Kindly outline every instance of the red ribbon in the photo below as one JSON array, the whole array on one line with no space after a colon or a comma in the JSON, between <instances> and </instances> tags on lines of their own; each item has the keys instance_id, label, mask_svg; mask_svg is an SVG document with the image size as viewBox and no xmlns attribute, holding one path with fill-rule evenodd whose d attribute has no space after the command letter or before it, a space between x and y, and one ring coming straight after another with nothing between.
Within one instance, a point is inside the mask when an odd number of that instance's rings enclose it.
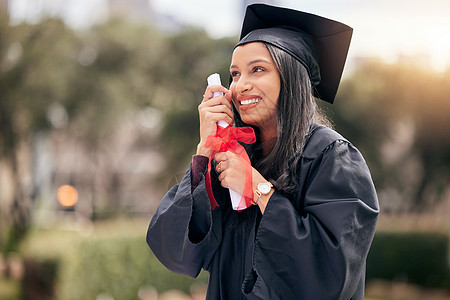
<instances>
[{"instance_id":1,"label":"red ribbon","mask_svg":"<svg viewBox=\"0 0 450 300\"><path fill-rule=\"evenodd\" d=\"M211 184L211 162L217 152L225 152L229 151L233 153L237 154L247 162L245 173L245 185L243 193L237 209L239 211L243 210L252 205L253 201L252 178L252 169L250 160L243 146L238 143L238 141L248 144L254 143L256 140L255 134L253 128L249 127L236 127L228 126L225 128L217 125L217 131L215 136L209 136L204 147L212 149L212 151L209 160L205 181L207 193L210 200L211 208L212 210L218 206L217 202L214 197Z\"/></svg>"}]
</instances>

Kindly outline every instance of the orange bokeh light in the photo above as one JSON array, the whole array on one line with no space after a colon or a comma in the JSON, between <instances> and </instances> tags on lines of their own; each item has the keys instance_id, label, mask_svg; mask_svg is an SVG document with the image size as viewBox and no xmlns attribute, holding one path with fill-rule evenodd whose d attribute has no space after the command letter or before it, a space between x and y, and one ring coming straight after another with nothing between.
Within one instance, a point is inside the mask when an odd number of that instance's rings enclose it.
<instances>
[{"instance_id":1,"label":"orange bokeh light","mask_svg":"<svg viewBox=\"0 0 450 300\"><path fill-rule=\"evenodd\" d=\"M63 185L58 188L57 193L57 198L60 204L65 207L70 207L75 205L78 200L78 193L76 189L73 186L69 185Z\"/></svg>"}]
</instances>

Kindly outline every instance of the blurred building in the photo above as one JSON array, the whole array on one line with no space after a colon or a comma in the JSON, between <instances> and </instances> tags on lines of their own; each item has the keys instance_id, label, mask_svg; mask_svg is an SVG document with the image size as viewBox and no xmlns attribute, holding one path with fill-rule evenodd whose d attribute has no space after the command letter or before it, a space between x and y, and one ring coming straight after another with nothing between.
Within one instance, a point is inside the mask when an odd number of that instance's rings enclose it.
<instances>
[{"instance_id":1,"label":"blurred building","mask_svg":"<svg viewBox=\"0 0 450 300\"><path fill-rule=\"evenodd\" d=\"M165 161L159 150L157 138L160 125L158 112L153 109L147 108L129 115L126 119L118 120L118 126L114 129L113 133L102 145L92 148L75 136L69 135L64 131L55 130L49 134L36 135L32 142L32 192L35 202L34 221L38 224L43 225L53 222L62 216L74 215L82 219L99 219L113 217L118 215L147 216L155 209L156 205L167 190L167 186L158 182L157 177L165 167ZM78 194L78 201L72 206L66 206L56 197L58 188L66 185L74 186Z\"/></svg>"}]
</instances>

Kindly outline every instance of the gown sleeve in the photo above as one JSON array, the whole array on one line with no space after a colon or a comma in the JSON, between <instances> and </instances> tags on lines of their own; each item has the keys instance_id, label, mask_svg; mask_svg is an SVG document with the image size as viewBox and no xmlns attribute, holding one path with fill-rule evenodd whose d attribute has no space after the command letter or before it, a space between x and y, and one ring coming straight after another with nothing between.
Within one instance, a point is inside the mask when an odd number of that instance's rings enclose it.
<instances>
[{"instance_id":1,"label":"gown sleeve","mask_svg":"<svg viewBox=\"0 0 450 300\"><path fill-rule=\"evenodd\" d=\"M198 164L195 168L202 174L191 175L191 166L186 172L181 182L170 189L163 198L151 220L146 237L147 243L157 258L171 271L193 277L197 277L202 268L207 269L213 255L218 246L220 230L214 233L213 218L220 220L220 210L211 211L210 204L205 188L204 177L204 170L199 171ZM195 182L193 188L192 181L199 181L199 177L201 182Z\"/></svg>"},{"instance_id":2,"label":"gown sleeve","mask_svg":"<svg viewBox=\"0 0 450 300\"><path fill-rule=\"evenodd\" d=\"M272 196L261 219L254 244L252 270L245 278L242 291L250 299L363 299L366 258L373 238L379 209L375 189L365 162L358 150L345 140L335 140L321 152L310 157L303 157L300 175L301 185L297 196L290 200L276 191Z\"/></svg>"}]
</instances>

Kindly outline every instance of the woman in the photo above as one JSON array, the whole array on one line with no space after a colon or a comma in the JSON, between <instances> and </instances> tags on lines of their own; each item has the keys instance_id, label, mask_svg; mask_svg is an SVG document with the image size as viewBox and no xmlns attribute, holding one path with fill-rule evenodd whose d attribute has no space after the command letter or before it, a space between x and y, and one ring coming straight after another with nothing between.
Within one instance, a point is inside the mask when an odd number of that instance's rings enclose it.
<instances>
[{"instance_id":1,"label":"woman","mask_svg":"<svg viewBox=\"0 0 450 300\"><path fill-rule=\"evenodd\" d=\"M297 11L255 3L247 9L240 41L233 52L230 70L231 81L229 89L219 86L208 87L199 106L200 128L200 140L191 165L180 183L172 188L163 198L149 226L147 242L160 261L171 271L196 277L202 268L210 272L207 299L364 299L365 261L374 234L378 211L378 203L374 187L364 159L354 146L333 130L319 124L325 119L318 111L313 96L333 102L342 72L351 35L351 28L337 22ZM216 134L219 119L238 126L252 126L256 133L256 143L246 146L251 165L238 155L230 152L215 153L211 180L212 190L218 206L213 209L204 184L211 149L205 147L207 138ZM253 205L240 212L231 209L228 188L242 194L245 188L245 168L251 168L251 184L254 191ZM213 93L219 91L225 95L213 97Z\"/></svg>"}]
</instances>

